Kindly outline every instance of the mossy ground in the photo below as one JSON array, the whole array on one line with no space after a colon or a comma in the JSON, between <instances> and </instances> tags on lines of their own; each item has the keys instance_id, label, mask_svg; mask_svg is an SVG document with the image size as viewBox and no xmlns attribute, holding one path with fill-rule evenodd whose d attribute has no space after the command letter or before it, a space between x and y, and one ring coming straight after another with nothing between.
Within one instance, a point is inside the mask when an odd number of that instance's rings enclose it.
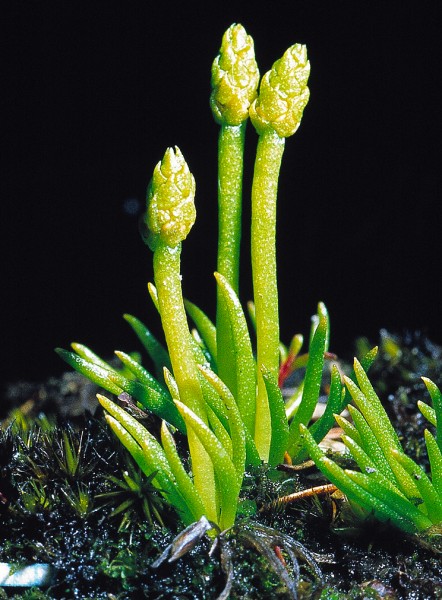
<instances>
[{"instance_id":1,"label":"mossy ground","mask_svg":"<svg viewBox=\"0 0 442 600\"><path fill-rule=\"evenodd\" d=\"M6 393L4 418L13 407L22 406L14 415L17 422L1 435L0 454L1 478L0 561L21 565L36 562L50 563L55 570L52 585L44 590L0 589L0 597L33 598L114 598L121 599L137 597L170 599L215 598L222 591L225 578L217 552L209 556L211 542L206 538L175 563L165 563L156 570L150 566L181 528L175 518L130 461L104 425L98 410L93 417L86 414L95 411L94 388L74 373L42 385L22 384L13 387ZM243 492L242 518L277 529L291 536L313 553L324 574L325 587L318 586L305 561L300 557L301 580L297 596L302 599L421 599L442 598L441 554L433 541L408 537L397 530L373 521L358 521L343 501L326 495L302 500L277 509L259 512L261 506L281 496L323 483L322 477L314 468L295 474L261 468L246 477ZM420 377L424 375L440 385L442 381L442 349L420 334L392 336L382 331L379 358L370 371L370 376L409 454L422 464L426 462L422 437L425 422L416 408L417 400L427 397ZM286 598L286 590L263 557L232 532L234 579L231 597L251 599ZM137 485L132 492L125 486L125 471Z\"/></svg>"}]
</instances>

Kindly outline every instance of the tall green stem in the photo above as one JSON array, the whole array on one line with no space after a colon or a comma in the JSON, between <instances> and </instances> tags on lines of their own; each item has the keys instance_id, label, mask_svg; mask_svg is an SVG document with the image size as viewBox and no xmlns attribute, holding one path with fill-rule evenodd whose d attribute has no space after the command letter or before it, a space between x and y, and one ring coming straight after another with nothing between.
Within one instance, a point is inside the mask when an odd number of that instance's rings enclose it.
<instances>
[{"instance_id":1,"label":"tall green stem","mask_svg":"<svg viewBox=\"0 0 442 600\"><path fill-rule=\"evenodd\" d=\"M194 223L196 214L194 205L195 183L185 160L178 148L168 148L163 158L155 168L147 196L146 222L148 230L147 242L154 253L154 276L158 297L158 305L173 371L181 402L187 406L206 424L207 418L203 394L199 382L199 376L193 352L182 294L180 267L181 243L187 236ZM193 431L188 431L188 439L195 485L202 499L207 512L207 517L217 522L218 515L216 483L211 459Z\"/></svg>"},{"instance_id":2,"label":"tall green stem","mask_svg":"<svg viewBox=\"0 0 442 600\"><path fill-rule=\"evenodd\" d=\"M173 248L160 242L154 253L154 278L158 295L159 309L174 376L180 392L180 399L185 404L202 419L206 421L204 402L198 377L198 371L193 355L190 334L185 311L181 285L180 264L181 244Z\"/></svg>"},{"instance_id":3,"label":"tall green stem","mask_svg":"<svg viewBox=\"0 0 442 600\"><path fill-rule=\"evenodd\" d=\"M217 269L238 296L239 283L239 264L241 233L242 185L244 143L246 123L251 102L256 98L259 78L259 73L255 58L253 41L241 24L234 24L224 33L219 54L215 57L212 67L212 90L210 102L214 118L221 125L218 148L218 188L219 222L218 255ZM217 372L236 398L237 395L236 365L232 344L232 333L227 310L221 294L218 290L216 323L217 335Z\"/></svg>"},{"instance_id":4,"label":"tall green stem","mask_svg":"<svg viewBox=\"0 0 442 600\"><path fill-rule=\"evenodd\" d=\"M190 334L185 311L181 285L180 265L181 243L172 248L160 240L154 252L154 277L158 295L159 309L174 376L178 386L181 402L190 408L201 420L207 424L207 417L203 395L199 382L198 371L192 350ZM209 519L217 521L216 487L212 463L206 451L192 429L188 428L187 434L192 464L192 468L195 485L203 501Z\"/></svg>"},{"instance_id":5,"label":"tall green stem","mask_svg":"<svg viewBox=\"0 0 442 600\"><path fill-rule=\"evenodd\" d=\"M259 136L252 189L252 217L251 240L252 269L257 335L257 363L259 372L262 366L277 380L279 364L279 333L278 298L276 268L276 207L278 181L285 141L274 130L268 129ZM259 374L256 410L256 419L255 442L262 459L267 461L270 447L271 420L265 385L261 374Z\"/></svg>"},{"instance_id":6,"label":"tall green stem","mask_svg":"<svg viewBox=\"0 0 442 600\"><path fill-rule=\"evenodd\" d=\"M223 275L238 296L239 286L239 271L241 228L243 162L246 121L239 125L221 125L218 147L218 195L219 217L218 252L217 271ZM216 322L217 336L217 367L219 375L229 388L236 398L237 392L237 387L235 363L228 312L218 289Z\"/></svg>"}]
</instances>

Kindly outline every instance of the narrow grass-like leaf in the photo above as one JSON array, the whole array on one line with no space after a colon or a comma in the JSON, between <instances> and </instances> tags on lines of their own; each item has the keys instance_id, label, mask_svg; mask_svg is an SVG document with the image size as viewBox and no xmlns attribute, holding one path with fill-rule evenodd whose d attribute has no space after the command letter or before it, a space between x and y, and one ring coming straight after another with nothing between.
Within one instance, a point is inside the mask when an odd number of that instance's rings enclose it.
<instances>
[{"instance_id":1,"label":"narrow grass-like leaf","mask_svg":"<svg viewBox=\"0 0 442 600\"><path fill-rule=\"evenodd\" d=\"M370 456L376 467L378 469L386 476L392 479L396 480L394 473L376 437L363 416L355 407L349 405L348 409L353 420L354 425L359 433L360 439L360 446L368 456Z\"/></svg>"},{"instance_id":2,"label":"narrow grass-like leaf","mask_svg":"<svg viewBox=\"0 0 442 600\"><path fill-rule=\"evenodd\" d=\"M171 370L169 355L164 347L143 323L137 318L129 314L124 314L123 317L129 324L132 328L154 364L156 373L158 378L162 377L164 365Z\"/></svg>"},{"instance_id":3,"label":"narrow grass-like leaf","mask_svg":"<svg viewBox=\"0 0 442 600\"><path fill-rule=\"evenodd\" d=\"M172 480L172 474L163 450L157 440L142 424L114 402L103 396L98 393L97 397L100 403L107 412L117 420L132 436L141 447L143 451L147 453L153 459L156 469L161 470Z\"/></svg>"},{"instance_id":4,"label":"narrow grass-like leaf","mask_svg":"<svg viewBox=\"0 0 442 600\"><path fill-rule=\"evenodd\" d=\"M95 353L91 349L84 345L79 343L74 342L70 345L76 353L82 358L96 365L108 370L115 370L109 363L105 361Z\"/></svg>"},{"instance_id":5,"label":"narrow grass-like leaf","mask_svg":"<svg viewBox=\"0 0 442 600\"><path fill-rule=\"evenodd\" d=\"M357 463L362 473L369 475L374 482L378 481L385 487L391 490L395 494L400 494L408 503L409 501L407 497L403 494L393 482L395 481L387 477L378 469L376 465L360 446L352 439L344 435L343 434L342 440L349 450L351 454Z\"/></svg>"},{"instance_id":6,"label":"narrow grass-like leaf","mask_svg":"<svg viewBox=\"0 0 442 600\"><path fill-rule=\"evenodd\" d=\"M296 389L292 396L288 399L285 405L285 410L288 423L292 418L298 409L302 398L304 386L304 379Z\"/></svg>"},{"instance_id":7,"label":"narrow grass-like leaf","mask_svg":"<svg viewBox=\"0 0 442 600\"><path fill-rule=\"evenodd\" d=\"M168 396L166 388L138 362L129 355L121 351L115 351L116 355L119 359L136 377L141 384L153 389L159 393Z\"/></svg>"},{"instance_id":8,"label":"narrow grass-like leaf","mask_svg":"<svg viewBox=\"0 0 442 600\"><path fill-rule=\"evenodd\" d=\"M196 489L191 478L186 471L177 451L174 439L164 420L161 427L161 439L163 448L173 474L176 480L177 486L187 505L192 513L194 522L198 520L205 514L203 502Z\"/></svg>"},{"instance_id":9,"label":"narrow grass-like leaf","mask_svg":"<svg viewBox=\"0 0 442 600\"><path fill-rule=\"evenodd\" d=\"M109 374L112 372L116 373L116 371L111 371L110 367L104 368L81 357L77 354L73 352L67 351L61 348L56 348L55 350L58 355L66 362L77 371L89 379L94 383L111 393L118 396L124 389L109 379Z\"/></svg>"},{"instance_id":10,"label":"narrow grass-like leaf","mask_svg":"<svg viewBox=\"0 0 442 600\"><path fill-rule=\"evenodd\" d=\"M164 372L164 379L167 386L170 394L173 400L179 400L180 398L178 386L176 381L172 374L167 367L164 367L163 374Z\"/></svg>"},{"instance_id":11,"label":"narrow grass-like leaf","mask_svg":"<svg viewBox=\"0 0 442 600\"><path fill-rule=\"evenodd\" d=\"M363 356L360 362L361 365L366 374L376 359L378 352L378 346L375 346Z\"/></svg>"},{"instance_id":12,"label":"narrow grass-like leaf","mask_svg":"<svg viewBox=\"0 0 442 600\"><path fill-rule=\"evenodd\" d=\"M233 525L237 510L239 489L236 470L230 458L220 442L213 433L197 415L181 402L176 401L176 404L185 421L187 428L191 428L203 446L212 461L217 480L219 483L219 489L221 504L221 514L219 520L221 529L227 528Z\"/></svg>"},{"instance_id":13,"label":"narrow grass-like leaf","mask_svg":"<svg viewBox=\"0 0 442 600\"><path fill-rule=\"evenodd\" d=\"M403 453L395 450L391 450L396 459L413 478L415 482L425 506L429 518L433 524L439 524L442 520L442 498L437 492L424 470L414 461Z\"/></svg>"},{"instance_id":14,"label":"narrow grass-like leaf","mask_svg":"<svg viewBox=\"0 0 442 600\"><path fill-rule=\"evenodd\" d=\"M105 418L107 422L122 443L131 455L144 474L148 477L150 477L154 471L152 470L150 462L146 457L141 447L138 443L119 421L112 416L106 413ZM158 489L159 485L156 481L156 486Z\"/></svg>"},{"instance_id":15,"label":"narrow grass-like leaf","mask_svg":"<svg viewBox=\"0 0 442 600\"><path fill-rule=\"evenodd\" d=\"M236 378L236 390L230 390L235 398L245 426L251 435L254 436L255 424L256 396L256 364L254 360L251 342L245 317L239 300L235 293L224 277L220 273L215 273L218 288L227 310L230 322L232 337L232 342L234 347Z\"/></svg>"},{"instance_id":16,"label":"narrow grass-like leaf","mask_svg":"<svg viewBox=\"0 0 442 600\"><path fill-rule=\"evenodd\" d=\"M442 393L435 383L426 377L422 377L422 381L423 380L431 397L432 401L433 408L435 412L436 420L436 440L440 450L442 451Z\"/></svg>"},{"instance_id":17,"label":"narrow grass-like leaf","mask_svg":"<svg viewBox=\"0 0 442 600\"><path fill-rule=\"evenodd\" d=\"M320 305L318 312L319 318L319 322L313 335L309 350L309 357L304 382L304 386L302 399L290 425L287 451L291 456L295 457L301 449L302 445L299 434L299 425L302 424L308 425L318 401L319 397L324 361L325 344L327 335L327 326L328 320L326 314Z\"/></svg>"},{"instance_id":18,"label":"narrow grass-like leaf","mask_svg":"<svg viewBox=\"0 0 442 600\"><path fill-rule=\"evenodd\" d=\"M436 427L437 422L435 410L427 404L421 401L418 401L418 407L420 411L427 421L432 425Z\"/></svg>"},{"instance_id":19,"label":"narrow grass-like leaf","mask_svg":"<svg viewBox=\"0 0 442 600\"><path fill-rule=\"evenodd\" d=\"M284 400L276 379L269 370L262 367L261 370L266 388L270 411L271 421L271 438L269 456L268 462L270 466L275 466L283 462L284 454L287 448L289 430L285 410Z\"/></svg>"},{"instance_id":20,"label":"narrow grass-like leaf","mask_svg":"<svg viewBox=\"0 0 442 600\"><path fill-rule=\"evenodd\" d=\"M213 362L216 364L217 351L216 338L216 327L210 319L198 306L187 300L184 300L185 307L188 314L193 321L212 358Z\"/></svg>"},{"instance_id":21,"label":"narrow grass-like leaf","mask_svg":"<svg viewBox=\"0 0 442 600\"><path fill-rule=\"evenodd\" d=\"M344 377L345 382L355 403L363 417L363 421L349 405L349 411L358 422L356 426L359 431L359 426L365 430L359 432L362 440L361 444L367 452L366 444L371 443L374 452L377 445L388 463L400 488L407 497L413 497L418 493L415 483L412 478L392 454L392 449L403 452L399 440L383 407L360 364L355 358L355 373L364 390L358 388L354 382L347 377ZM374 457L377 464L381 469L382 459L378 451ZM365 421L369 427L363 426ZM371 442L376 438L376 444ZM383 472L388 476L388 470Z\"/></svg>"},{"instance_id":22,"label":"narrow grass-like leaf","mask_svg":"<svg viewBox=\"0 0 442 600\"><path fill-rule=\"evenodd\" d=\"M327 401L325 410L322 416L310 427L310 431L314 439L319 443L333 426L335 419L334 415L342 412L344 408L345 396L344 397L341 381L341 376L337 366L333 364L331 372L331 380L329 396Z\"/></svg>"},{"instance_id":23,"label":"narrow grass-like leaf","mask_svg":"<svg viewBox=\"0 0 442 600\"><path fill-rule=\"evenodd\" d=\"M399 514L382 500L370 493L350 477L349 471L345 471L325 455L316 443L306 427L301 424L300 426L301 434L311 457L320 471L352 501L361 506L369 513L373 512L378 519L382 521L390 521L398 527L407 532L411 533L415 533L417 528L410 520ZM421 513L420 529L428 526L432 523Z\"/></svg>"},{"instance_id":24,"label":"narrow grass-like leaf","mask_svg":"<svg viewBox=\"0 0 442 600\"><path fill-rule=\"evenodd\" d=\"M177 428L182 432L185 432L185 426L183 421L172 400L167 394L158 392L154 389L146 386L136 381L126 379L122 380L119 374L109 373L109 380L116 384L120 385L123 390L131 396L145 408L160 418L165 420L172 425Z\"/></svg>"},{"instance_id":25,"label":"narrow grass-like leaf","mask_svg":"<svg viewBox=\"0 0 442 600\"><path fill-rule=\"evenodd\" d=\"M154 305L158 312L159 312L159 305L158 294L157 289L153 283L149 282L148 282L147 286L148 292Z\"/></svg>"},{"instance_id":26,"label":"narrow grass-like leaf","mask_svg":"<svg viewBox=\"0 0 442 600\"><path fill-rule=\"evenodd\" d=\"M207 405L206 407L208 419L210 427L229 455L231 459L233 455L232 439L230 437L228 430L224 426L221 421L213 410Z\"/></svg>"},{"instance_id":27,"label":"narrow grass-like leaf","mask_svg":"<svg viewBox=\"0 0 442 600\"><path fill-rule=\"evenodd\" d=\"M431 468L432 483L438 494L442 499L442 453L433 435L427 430L424 431L426 445Z\"/></svg>"},{"instance_id":28,"label":"narrow grass-like leaf","mask_svg":"<svg viewBox=\"0 0 442 600\"><path fill-rule=\"evenodd\" d=\"M145 473L150 474L155 471L156 475L153 480L166 498L177 510L185 521L191 519L190 511L177 488L176 483L165 454L159 443L143 426L120 407L103 396L97 395L100 403L113 419L107 419L110 425L125 447L133 454L134 458ZM133 440L141 449L144 456L144 462L138 462L140 456L134 445Z\"/></svg>"},{"instance_id":29,"label":"narrow grass-like leaf","mask_svg":"<svg viewBox=\"0 0 442 600\"><path fill-rule=\"evenodd\" d=\"M241 417L238 407L232 394L228 388L215 373L208 368L200 367L200 371L213 387L219 395L226 407L229 421L230 433L232 444L232 461L235 467L239 484L242 484L244 473L246 456L245 437L245 426Z\"/></svg>"},{"instance_id":30,"label":"narrow grass-like leaf","mask_svg":"<svg viewBox=\"0 0 442 600\"><path fill-rule=\"evenodd\" d=\"M379 444L383 447L389 448L394 447L401 449L400 441L388 417L361 364L355 358L354 363L354 370L362 396L360 394L352 395L354 401L363 414L376 436L380 435ZM362 402L362 406L358 405Z\"/></svg>"},{"instance_id":31,"label":"narrow grass-like leaf","mask_svg":"<svg viewBox=\"0 0 442 600\"><path fill-rule=\"evenodd\" d=\"M340 437L342 441L348 449L353 458L362 472L369 473L367 472L378 470L378 467L361 446L352 438L344 434Z\"/></svg>"},{"instance_id":32,"label":"narrow grass-like leaf","mask_svg":"<svg viewBox=\"0 0 442 600\"><path fill-rule=\"evenodd\" d=\"M378 479L373 478L369 475L353 471L345 471L348 476L357 484L366 491L381 504L385 506L379 513L373 502L373 508L376 516L382 520L389 520L398 527L403 530L411 533L424 530L431 526L431 521L417 508L408 500L384 484ZM387 519L381 517L387 515Z\"/></svg>"},{"instance_id":33,"label":"narrow grass-like leaf","mask_svg":"<svg viewBox=\"0 0 442 600\"><path fill-rule=\"evenodd\" d=\"M355 441L358 445L362 447L362 439L358 431L353 424L349 422L346 418L340 415L335 414L336 421L341 428L348 437Z\"/></svg>"},{"instance_id":34,"label":"narrow grass-like leaf","mask_svg":"<svg viewBox=\"0 0 442 600\"><path fill-rule=\"evenodd\" d=\"M375 346L369 351L361 358L360 363L366 374L376 359L378 352L378 346ZM350 393L347 388L343 388L345 389L345 406L351 402L351 397ZM356 375L353 367L351 374L350 373L349 377L352 381L356 383Z\"/></svg>"}]
</instances>

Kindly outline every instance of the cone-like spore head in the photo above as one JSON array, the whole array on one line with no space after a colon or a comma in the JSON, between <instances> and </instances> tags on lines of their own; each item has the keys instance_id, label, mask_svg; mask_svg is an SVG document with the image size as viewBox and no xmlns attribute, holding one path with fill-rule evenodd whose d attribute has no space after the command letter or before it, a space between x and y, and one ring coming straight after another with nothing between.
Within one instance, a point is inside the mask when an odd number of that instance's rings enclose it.
<instances>
[{"instance_id":1,"label":"cone-like spore head","mask_svg":"<svg viewBox=\"0 0 442 600\"><path fill-rule=\"evenodd\" d=\"M223 37L220 52L213 62L212 69L212 92L210 100L212 111L215 119L219 124L234 125L239 125L248 118L248 112L251 102L256 98L259 79L259 72L255 57L253 39L247 33L243 26L239 24L233 24L228 28Z\"/></svg>"},{"instance_id":2,"label":"cone-like spore head","mask_svg":"<svg viewBox=\"0 0 442 600\"><path fill-rule=\"evenodd\" d=\"M303 112L309 98L309 91L307 83L310 72L310 64L307 58L307 51L305 45L295 44L288 49L284 54L262 78L258 97L252 104L250 108L250 118L258 133L261 134L269 128L273 129L281 138L289 137L294 134L299 127Z\"/></svg>"},{"instance_id":3,"label":"cone-like spore head","mask_svg":"<svg viewBox=\"0 0 442 600\"><path fill-rule=\"evenodd\" d=\"M179 148L175 146L175 150L171 148L167 149L163 158L156 166L147 193L147 199L146 222L148 233L146 240L150 248L154 251L160 241L171 247L175 247L186 238L195 221L196 211L194 202L195 190L195 181Z\"/></svg>"}]
</instances>

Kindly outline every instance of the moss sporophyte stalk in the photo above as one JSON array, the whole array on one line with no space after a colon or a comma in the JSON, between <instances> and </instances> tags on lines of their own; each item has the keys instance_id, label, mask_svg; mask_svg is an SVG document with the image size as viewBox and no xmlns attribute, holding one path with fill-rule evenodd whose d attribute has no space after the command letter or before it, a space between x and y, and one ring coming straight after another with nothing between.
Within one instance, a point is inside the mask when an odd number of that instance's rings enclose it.
<instances>
[{"instance_id":1,"label":"moss sporophyte stalk","mask_svg":"<svg viewBox=\"0 0 442 600\"><path fill-rule=\"evenodd\" d=\"M159 417L162 426L150 431L118 403L99 394L107 422L152 485L177 514L195 540L213 526L222 532L236 523L245 471L263 463L273 467L283 462L301 462L310 455L324 475L343 492L359 513L371 514L408 532L428 531L442 522L442 401L439 389L429 380L425 380L434 408L424 404L419 408L438 433L425 432L432 477L404 453L399 440L366 374L376 356L375 348L355 363L352 375L346 378L333 363L326 407L318 421L310 423L320 394L325 362L329 357L329 316L322 302L312 320L308 352L301 355L302 335L295 335L288 349L280 342L275 240L278 181L286 138L296 133L309 97L308 82L310 67L305 46L293 44L260 80L252 39L241 25L233 24L224 34L220 51L213 64L210 104L215 120L220 125L218 145L218 255L216 277L217 303L215 324L203 310L182 296L180 260L182 247L195 222L195 180L180 149L169 147L155 169L147 191L145 221L147 231L146 242L152 252L154 283L149 283L149 293L163 325L165 345L153 336L147 327L133 315L124 315L153 362L155 375L151 374L136 357L120 351L116 353L124 368L116 369L82 344L72 344L73 351L57 350L66 362L116 397L127 393L139 407ZM239 297L243 162L246 129L249 116L258 136L251 195L251 263L254 299L249 305L251 319L246 318ZM343 469L318 446L337 421L343 432L342 439L360 470ZM305 372L292 398L285 402L280 388L294 369ZM252 343L248 322L255 328L256 344ZM349 403L349 418L340 416ZM188 316L196 328L189 329Z\"/></svg>"}]
</instances>

